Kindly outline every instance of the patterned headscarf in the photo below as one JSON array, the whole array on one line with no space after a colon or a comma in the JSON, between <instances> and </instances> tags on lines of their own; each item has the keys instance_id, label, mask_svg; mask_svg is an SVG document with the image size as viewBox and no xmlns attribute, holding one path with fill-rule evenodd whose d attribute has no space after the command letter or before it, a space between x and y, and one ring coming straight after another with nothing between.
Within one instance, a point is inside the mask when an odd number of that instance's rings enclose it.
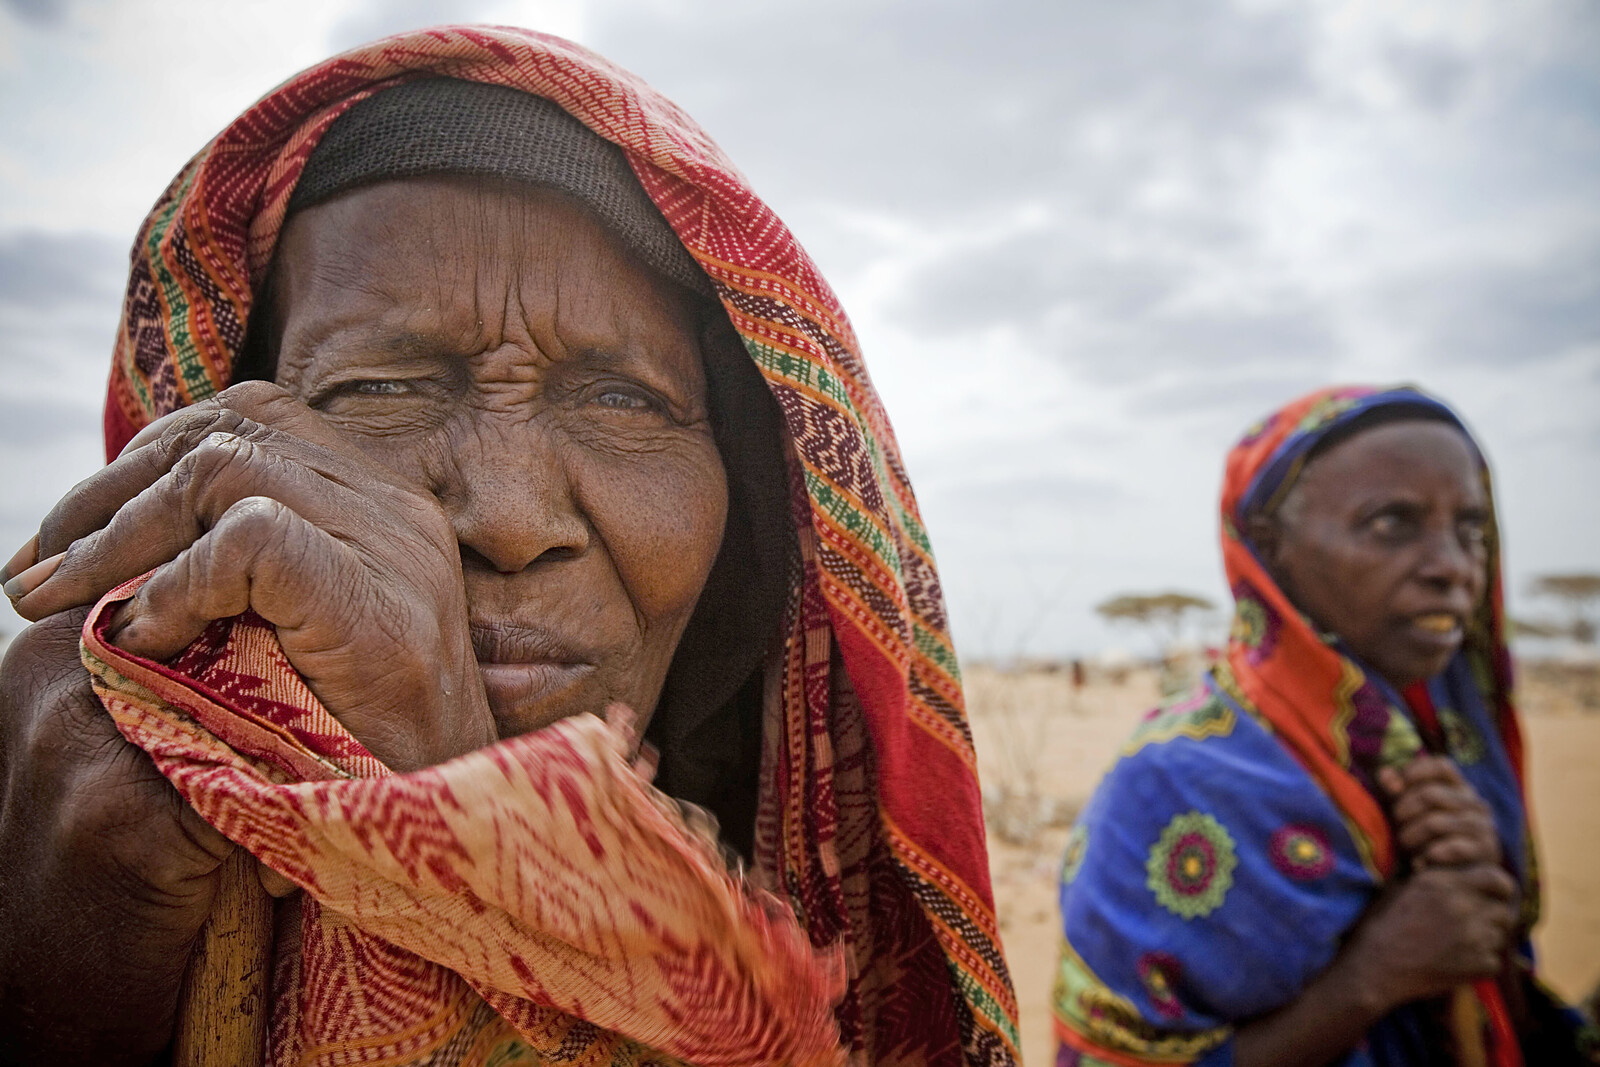
<instances>
[{"instance_id":1,"label":"patterned headscarf","mask_svg":"<svg viewBox=\"0 0 1600 1067\"><path fill-rule=\"evenodd\" d=\"M849 987L836 1013L846 1047L867 1062L915 1064L1012 1063L1016 1056L1015 1002L996 930L972 745L937 572L888 419L867 375L850 322L808 255L707 135L682 111L630 74L565 40L509 27L443 27L392 37L338 56L288 80L230 125L179 174L150 213L136 244L104 417L108 457L152 420L225 389L244 342L254 294L267 273L297 177L323 132L353 104L403 80L434 75L507 86L549 98L625 153L634 174L705 274L782 410L786 428L800 566L792 594L781 671L768 699L754 863L758 875L794 907L813 946L842 946Z\"/></svg>"}]
</instances>

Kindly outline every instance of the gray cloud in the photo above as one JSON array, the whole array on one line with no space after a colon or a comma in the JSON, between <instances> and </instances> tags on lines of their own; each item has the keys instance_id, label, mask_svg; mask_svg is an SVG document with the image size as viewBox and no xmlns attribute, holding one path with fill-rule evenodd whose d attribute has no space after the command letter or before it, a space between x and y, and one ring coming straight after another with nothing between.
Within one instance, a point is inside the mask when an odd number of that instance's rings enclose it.
<instances>
[{"instance_id":1,"label":"gray cloud","mask_svg":"<svg viewBox=\"0 0 1600 1067\"><path fill-rule=\"evenodd\" d=\"M102 398L126 272L126 246L121 242L90 234L52 234L36 231L0 232L0 379L6 386L0 405L0 444L16 444L98 434L98 406Z\"/></svg>"},{"instance_id":2,"label":"gray cloud","mask_svg":"<svg viewBox=\"0 0 1600 1067\"><path fill-rule=\"evenodd\" d=\"M37 231L0 232L0 308L8 306L38 312L55 312L69 304L118 304L127 270L127 246L97 234L53 234Z\"/></svg>"},{"instance_id":3,"label":"gray cloud","mask_svg":"<svg viewBox=\"0 0 1600 1067\"><path fill-rule=\"evenodd\" d=\"M474 22L484 4L463 3L458 0L365 0L336 24L330 32L328 42L331 50L340 51L391 34L447 23Z\"/></svg>"},{"instance_id":4,"label":"gray cloud","mask_svg":"<svg viewBox=\"0 0 1600 1067\"><path fill-rule=\"evenodd\" d=\"M804 238L849 250L852 264L905 253L887 244L874 249L813 221L832 202L947 237L945 252L912 264L887 305L891 320L907 331L935 337L1005 328L1085 380L1125 384L1135 411L1172 411L1182 396L1203 404L1205 376L1252 367L1252 401L1265 400L1273 383L1313 385L1347 356L1350 332L1365 314L1405 328L1417 352L1476 362L1533 360L1600 336L1595 262L1600 236L1580 226L1567 253L1516 268L1468 253L1444 270L1357 281L1353 293L1315 293L1273 265L1262 229L1263 183L1290 139L1294 122L1378 124L1412 114L1420 134L1474 146L1448 183L1408 188L1409 175L1395 174L1400 192L1439 201L1441 214L1474 226L1483 208L1579 201L1600 162L1600 81L1582 44L1600 23L1592 5L1557 0L1527 14L1514 39L1473 46L1394 31L1376 47L1375 68L1399 93L1382 105L1362 98L1351 74L1317 67L1318 29L1310 6L1240 7L1221 2L1096 5L1027 0L991 5L860 0L794 9L767 3L601 5L594 21L596 45L670 91L709 127ZM1212 284L1219 270L1240 272L1249 291L1219 298ZM761 77L727 57L760 53ZM1019 210L1032 212L1030 225L1007 224ZM1235 393L1223 391L1215 401L1232 411Z\"/></svg>"},{"instance_id":5,"label":"gray cloud","mask_svg":"<svg viewBox=\"0 0 1600 1067\"><path fill-rule=\"evenodd\" d=\"M1591 238L1587 243L1568 247L1532 262L1474 264L1412 280L1408 286L1387 294L1386 313L1416 322L1424 335L1428 355L1435 361L1489 363L1505 366L1533 364L1567 354L1579 346L1600 344L1600 243Z\"/></svg>"},{"instance_id":6,"label":"gray cloud","mask_svg":"<svg viewBox=\"0 0 1600 1067\"><path fill-rule=\"evenodd\" d=\"M924 486L922 496L925 500L936 498L939 503L989 511L1017 506L1062 507L1109 504L1125 495L1120 487L1104 479L1076 476L1066 472L1051 472L1035 475L997 474L993 476L952 482L941 481Z\"/></svg>"},{"instance_id":7,"label":"gray cloud","mask_svg":"<svg viewBox=\"0 0 1600 1067\"><path fill-rule=\"evenodd\" d=\"M0 444L32 447L45 446L64 439L78 440L87 432L93 434L100 415L98 393L84 397L86 403L74 404L44 399L0 399Z\"/></svg>"},{"instance_id":8,"label":"gray cloud","mask_svg":"<svg viewBox=\"0 0 1600 1067\"><path fill-rule=\"evenodd\" d=\"M1391 72L1404 87L1413 102L1432 110L1447 111L1459 102L1471 83L1473 71L1470 61L1456 50L1435 43L1393 42L1385 49Z\"/></svg>"},{"instance_id":9,"label":"gray cloud","mask_svg":"<svg viewBox=\"0 0 1600 1067\"><path fill-rule=\"evenodd\" d=\"M4 8L23 20L41 26L52 26L60 24L69 0L0 0Z\"/></svg>"},{"instance_id":10,"label":"gray cloud","mask_svg":"<svg viewBox=\"0 0 1600 1067\"><path fill-rule=\"evenodd\" d=\"M906 215L940 219L1023 197L1070 198L1090 210L1107 198L1118 199L1130 167L1158 172L1183 162L1197 145L1212 146L1217 171L1205 179L1223 181L1230 166L1222 147L1258 138L1274 113L1308 90L1307 19L1297 11L1239 13L1223 3L1171 0L1128 7L1032 0L986 5L955 2L823 0L803 7L727 0L713 5L602 5L593 20L599 48L673 92L759 178L781 175L785 199L872 201ZM740 57L760 62L759 78ZM681 40L693 47L662 47L666 40Z\"/></svg>"}]
</instances>

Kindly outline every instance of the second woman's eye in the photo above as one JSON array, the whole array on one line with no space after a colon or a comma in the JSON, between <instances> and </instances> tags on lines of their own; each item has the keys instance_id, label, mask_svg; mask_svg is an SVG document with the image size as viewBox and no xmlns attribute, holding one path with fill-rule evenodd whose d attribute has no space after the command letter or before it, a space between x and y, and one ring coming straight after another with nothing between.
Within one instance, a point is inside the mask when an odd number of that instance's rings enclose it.
<instances>
[{"instance_id":1,"label":"second woman's eye","mask_svg":"<svg viewBox=\"0 0 1600 1067\"><path fill-rule=\"evenodd\" d=\"M1373 534L1382 539L1393 540L1402 538L1408 534L1414 525L1413 519L1399 510L1390 509L1380 512L1369 520L1369 527Z\"/></svg>"},{"instance_id":2,"label":"second woman's eye","mask_svg":"<svg viewBox=\"0 0 1600 1067\"><path fill-rule=\"evenodd\" d=\"M1477 547L1486 544L1488 536L1487 529L1487 522L1482 519L1473 518L1461 520L1458 524L1459 537L1462 543L1469 547Z\"/></svg>"}]
</instances>

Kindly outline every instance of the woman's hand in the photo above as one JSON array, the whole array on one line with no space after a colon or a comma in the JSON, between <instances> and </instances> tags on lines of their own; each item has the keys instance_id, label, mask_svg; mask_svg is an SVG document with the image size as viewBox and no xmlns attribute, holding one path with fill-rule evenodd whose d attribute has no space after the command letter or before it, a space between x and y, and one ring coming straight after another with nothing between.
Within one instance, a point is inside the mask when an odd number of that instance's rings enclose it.
<instances>
[{"instance_id":1,"label":"woman's hand","mask_svg":"<svg viewBox=\"0 0 1600 1067\"><path fill-rule=\"evenodd\" d=\"M172 1031L183 973L197 934L211 910L220 866L235 847L189 808L143 752L124 740L94 694L77 649L86 610L80 608L55 615L28 628L12 642L0 671L0 1063L92 1062L106 1065L148 1063L166 1043Z\"/></svg>"},{"instance_id":2,"label":"woman's hand","mask_svg":"<svg viewBox=\"0 0 1600 1067\"><path fill-rule=\"evenodd\" d=\"M1502 859L1499 839L1489 807L1465 780L1454 763L1445 757L1423 754L1402 769L1384 768L1378 774L1379 785L1389 794L1391 815L1398 845L1416 872L1432 867L1463 867L1478 864L1500 866Z\"/></svg>"},{"instance_id":3,"label":"woman's hand","mask_svg":"<svg viewBox=\"0 0 1600 1067\"><path fill-rule=\"evenodd\" d=\"M429 492L407 485L336 432L321 416L275 385L250 381L161 420L141 433L119 459L71 490L41 526L37 555L48 562L25 578L14 602L20 614L35 620L94 601L117 585L155 567L155 574L110 622L111 641L133 654L160 660L181 651L213 621L252 609L276 626L285 654L325 706L383 762L400 772L436 763L494 741L495 731L471 646L458 546L450 522Z\"/></svg>"},{"instance_id":4,"label":"woman's hand","mask_svg":"<svg viewBox=\"0 0 1600 1067\"><path fill-rule=\"evenodd\" d=\"M1340 1059L1377 1021L1402 1004L1447 992L1465 982L1498 974L1514 921L1515 882L1502 868L1482 864L1463 868L1428 868L1388 887L1367 912L1331 965L1284 1008L1241 1026L1236 1033L1234 1062L1240 1067L1315 1067Z\"/></svg>"},{"instance_id":5,"label":"woman's hand","mask_svg":"<svg viewBox=\"0 0 1600 1067\"><path fill-rule=\"evenodd\" d=\"M1325 1064L1345 1054L1374 1023L1402 1004L1448 992L1461 984L1500 973L1516 922L1516 881L1502 868L1500 848L1489 809L1447 758L1423 755L1401 770L1386 768L1378 774L1380 787L1389 795L1397 844L1410 862L1411 874L1391 884L1372 904L1331 966L1286 1007L1237 1030L1234 1061L1241 1067Z\"/></svg>"},{"instance_id":6,"label":"woman's hand","mask_svg":"<svg viewBox=\"0 0 1600 1067\"><path fill-rule=\"evenodd\" d=\"M407 485L336 434L317 414L271 384L247 383L149 427L117 461L71 490L42 524L36 550L11 563L7 590L21 614L37 622L14 642L0 671L0 1034L0 1060L79 1051L106 1063L145 1061L167 1042L190 949L211 908L221 864L235 847L192 812L141 751L124 741L94 695L78 656L78 636L88 605L125 580L155 568L155 575L112 621L115 644L142 656L161 659L182 650L213 620L253 609L275 625L287 656L322 701L374 754L398 771L435 763L491 742L495 735L470 642L457 543L448 521L430 495Z\"/></svg>"},{"instance_id":7,"label":"woman's hand","mask_svg":"<svg viewBox=\"0 0 1600 1067\"><path fill-rule=\"evenodd\" d=\"M1516 923L1517 884L1503 868L1500 845L1490 809L1447 757L1423 754L1401 769L1383 768L1377 779L1389 798L1396 841L1413 873L1388 889L1368 911L1350 947L1364 961L1377 988L1388 990L1387 998L1395 1004L1448 991L1459 983L1498 974Z\"/></svg>"},{"instance_id":8,"label":"woman's hand","mask_svg":"<svg viewBox=\"0 0 1600 1067\"><path fill-rule=\"evenodd\" d=\"M1480 864L1466 867L1425 869L1392 886L1379 897L1360 924L1346 950L1386 1010L1404 1003L1444 993L1461 984L1500 973L1516 920L1516 883L1501 867Z\"/></svg>"}]
</instances>

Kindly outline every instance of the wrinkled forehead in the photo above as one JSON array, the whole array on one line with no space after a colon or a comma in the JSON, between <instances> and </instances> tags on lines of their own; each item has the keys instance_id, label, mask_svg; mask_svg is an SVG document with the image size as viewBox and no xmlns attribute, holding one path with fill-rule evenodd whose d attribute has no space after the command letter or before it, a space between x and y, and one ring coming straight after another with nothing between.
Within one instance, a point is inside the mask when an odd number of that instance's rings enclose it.
<instances>
[{"instance_id":1,"label":"wrinkled forehead","mask_svg":"<svg viewBox=\"0 0 1600 1067\"><path fill-rule=\"evenodd\" d=\"M500 179L444 174L389 180L354 187L295 213L286 226L254 312L251 333L235 377L273 380L302 366L315 352L324 355L349 346L476 351L531 330L577 348L653 351L654 355L698 378L700 339L707 324L726 317L717 302L673 282L646 264L583 203L560 191Z\"/></svg>"}]
</instances>

